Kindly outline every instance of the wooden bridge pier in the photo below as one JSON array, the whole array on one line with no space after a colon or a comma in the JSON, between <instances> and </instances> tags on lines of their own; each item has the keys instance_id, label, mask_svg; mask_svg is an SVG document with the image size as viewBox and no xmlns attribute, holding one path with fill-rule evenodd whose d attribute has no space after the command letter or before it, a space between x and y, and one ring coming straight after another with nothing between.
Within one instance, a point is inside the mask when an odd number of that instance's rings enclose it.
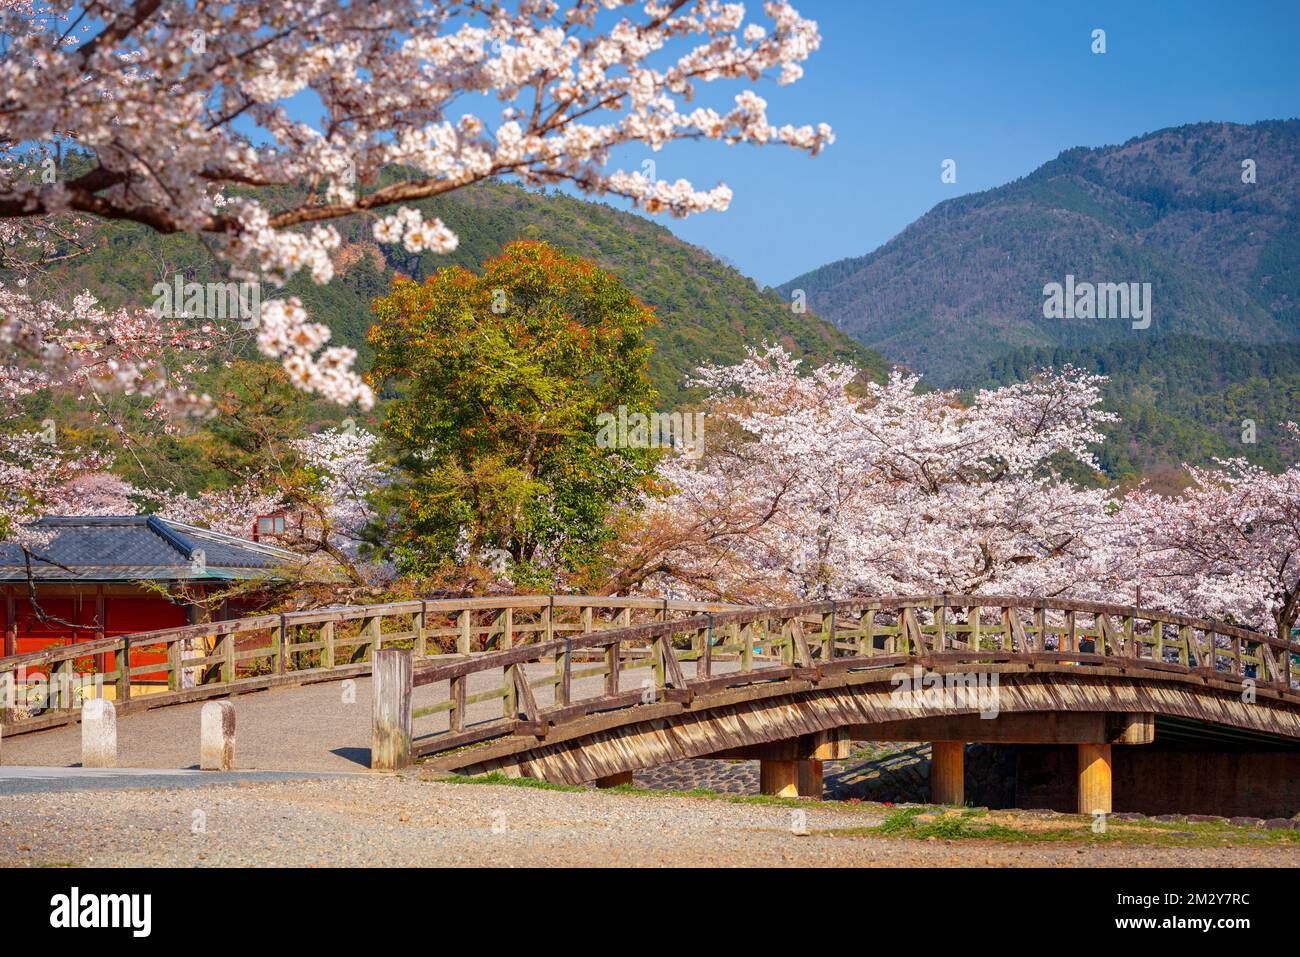
<instances>
[{"instance_id":1,"label":"wooden bridge pier","mask_svg":"<svg viewBox=\"0 0 1300 957\"><path fill-rule=\"evenodd\" d=\"M931 745L931 761L930 782L931 802L935 804L956 805L964 805L964 753L965 743L961 741L933 741Z\"/></svg>"},{"instance_id":2,"label":"wooden bridge pier","mask_svg":"<svg viewBox=\"0 0 1300 957\"><path fill-rule=\"evenodd\" d=\"M760 764L760 794L782 797L810 797L820 799L823 794L823 770L825 761L850 757L851 738L846 727L763 744L724 750L708 756L712 759L758 760Z\"/></svg>"},{"instance_id":3,"label":"wooden bridge pier","mask_svg":"<svg viewBox=\"0 0 1300 957\"><path fill-rule=\"evenodd\" d=\"M964 748L966 743L1049 745L1074 745L1078 756L1078 813L1112 812L1111 775L1111 749L1113 745L1142 745L1154 742L1154 715L1140 713L1064 712L1004 713L992 718L969 715L909 719L847 728L854 740L909 742L931 740L931 800L934 804L964 804Z\"/></svg>"},{"instance_id":4,"label":"wooden bridge pier","mask_svg":"<svg viewBox=\"0 0 1300 957\"><path fill-rule=\"evenodd\" d=\"M1112 774L1111 745L1102 743L1082 743L1077 745L1078 767L1078 810L1080 814L1109 814L1112 810Z\"/></svg>"}]
</instances>

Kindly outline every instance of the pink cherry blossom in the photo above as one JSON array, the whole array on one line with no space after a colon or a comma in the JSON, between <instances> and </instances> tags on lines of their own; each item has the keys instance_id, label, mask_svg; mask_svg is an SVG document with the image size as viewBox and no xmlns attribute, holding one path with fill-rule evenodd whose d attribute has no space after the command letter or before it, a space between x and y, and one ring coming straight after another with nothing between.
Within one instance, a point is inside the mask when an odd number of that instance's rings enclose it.
<instances>
[{"instance_id":1,"label":"pink cherry blossom","mask_svg":"<svg viewBox=\"0 0 1300 957\"><path fill-rule=\"evenodd\" d=\"M754 86L764 80L793 83L820 42L817 26L782 0L766 0L761 23L747 19L745 5L712 0L526 0L464 4L433 0L387 0L383 4L322 0L247 0L238 4L197 4L184 0L103 0L89 17L75 0L0 4L0 194L0 223L50 222L69 214L132 221L162 232L201 234L227 264L233 279L279 283L304 270L318 283L330 282L339 235L327 221L400 206L374 223L375 236L414 252L454 250L458 239L446 225L402 205L489 178L509 175L531 185L570 183L584 193L621 196L639 208L678 215L728 208L732 192L722 183L706 189L609 167L612 151L637 143L654 152L676 141L713 139L729 144L784 145L815 154L834 140L827 125L774 124ZM374 399L352 370L354 354L337 346L314 351L324 340L302 307L275 306L271 300L261 318L276 329L257 338L263 352L283 362L299 385L366 409ZM31 154L67 142L92 155L93 167L68 179L31 176ZM730 109L691 106L706 86L729 82L738 87ZM307 97L310 120L289 113L290 99Z\"/></svg>"}]
</instances>

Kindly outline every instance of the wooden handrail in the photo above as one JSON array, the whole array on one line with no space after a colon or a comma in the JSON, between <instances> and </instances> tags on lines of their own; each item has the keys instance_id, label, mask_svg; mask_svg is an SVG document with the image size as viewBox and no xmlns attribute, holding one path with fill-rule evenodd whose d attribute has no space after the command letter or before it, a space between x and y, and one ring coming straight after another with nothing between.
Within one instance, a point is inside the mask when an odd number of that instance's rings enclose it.
<instances>
[{"instance_id":1,"label":"wooden handrail","mask_svg":"<svg viewBox=\"0 0 1300 957\"><path fill-rule=\"evenodd\" d=\"M323 608L188 625L51 646L44 649L0 658L0 694L16 694L48 672L72 677L74 663L85 660L101 662L112 656L116 667L77 675L86 683L116 686L120 701L134 688L133 701L150 706L233 693L243 688L267 685L267 673L286 683L318 679L321 672L339 671L350 675L382 645L409 644L426 658L462 644L473 654L483 654L473 646L494 641L508 621L513 642L536 640L542 633L571 634L628 621L635 610L654 616L665 610L682 613L738 607L721 603L638 598L571 595L531 595L472 598L430 599ZM60 722L52 711L73 709L72 695L64 695L44 704L38 719L17 719L13 706L21 702L0 700L0 715L7 733ZM356 636L342 634L339 625L364 623ZM212 644L206 650L185 650L185 643L201 640ZM196 687L182 688L182 673L197 674ZM140 678L166 679L168 694ZM120 662L129 643L133 660L124 672ZM392 621L409 617L411 625L392 630ZM262 642L245 643L241 638L260 635ZM151 664L150 655L162 655L166 660ZM265 666L266 673L248 674ZM564 620L575 612L578 620ZM314 632L305 640L301 632Z\"/></svg>"},{"instance_id":2,"label":"wooden handrail","mask_svg":"<svg viewBox=\"0 0 1300 957\"><path fill-rule=\"evenodd\" d=\"M1273 694L1300 703L1293 686L1290 654L1300 652L1299 643L1204 619L1108 603L995 595L924 595L841 600L774 607L713 610L686 618L609 629L418 666L412 676L413 688L449 682L446 701L418 709L416 717L450 710L452 718L447 731L422 736L416 751L423 756L508 734L545 734L544 727L595 712L635 707L639 696L617 687L617 676L640 646L650 645L657 700L691 701L695 695L753 682L819 681L824 675L867 668L998 664L1108 666L1127 672L1147 671L1204 685L1210 677L1237 685L1252 680ZM604 651L603 664L585 670L585 677L605 676L601 694L581 701L571 701L568 682L551 707L538 708L532 689L556 685L558 677L522 678L524 665ZM508 709L499 721L466 722L467 705L498 697L529 702L522 716ZM468 678L500 670L509 686L466 695ZM743 670L718 675L710 672L721 654L732 655ZM761 645L774 665L751 670L754 644ZM680 665L696 662L697 674L687 679ZM754 629L764 623L780 626L756 636ZM878 616L892 616L893 622L880 623ZM1079 617L1093 615L1091 627Z\"/></svg>"},{"instance_id":3,"label":"wooden handrail","mask_svg":"<svg viewBox=\"0 0 1300 957\"><path fill-rule=\"evenodd\" d=\"M477 598L441 598L324 608L189 625L57 646L0 659L0 689L21 689L25 681L47 669L68 676L75 661L114 656L115 670L85 673L83 679L132 689L132 707L237 693L242 688L323 678L333 672L356 674L380 647L409 646L421 657L413 679L420 685L567 655L571 672L573 653L605 652L606 669L650 663L660 685L672 689L675 664L705 656L702 634L715 635L706 656L716 661L719 635L749 667L754 659L752 627L764 621L781 621L783 629L760 639L765 651L781 650L783 666L806 672L818 652L818 666L862 658L883 659L874 642L883 637L891 652L918 659L943 653L970 633L971 623L956 620L973 607L1002 616L1001 623L983 623L975 630L998 644L979 655L1046 656L1038 660L1122 661L1244 681L1246 664L1254 668L1258 682L1292 693L1290 654L1300 652L1300 642L1194 617L1122 605L1069 599L989 595L883 596L767 607L653 598L568 595L533 595ZM501 696L509 704L521 697L514 673L505 676ZM1041 628L1042 615L1055 612L1066 616L1063 625ZM2 712L7 730L36 725ZM693 650L662 650L689 633ZM166 677L169 692L148 687L148 678ZM124 675L121 653L129 640L133 660ZM200 650L172 646L201 639L211 645ZM58 723L48 707L35 724ZM1095 653L1079 652L1079 641L1094 640ZM454 712L461 689L453 690L445 706ZM1077 616L1093 616L1092 630L1082 628ZM1055 649L1047 649L1044 632L1057 636ZM182 675L196 675L194 687L182 687ZM894 616L895 624L878 624L876 615ZM262 643L234 642L261 633ZM364 622L355 634L338 626ZM166 661L148 661L164 649ZM486 651L492 641L505 648Z\"/></svg>"}]
</instances>

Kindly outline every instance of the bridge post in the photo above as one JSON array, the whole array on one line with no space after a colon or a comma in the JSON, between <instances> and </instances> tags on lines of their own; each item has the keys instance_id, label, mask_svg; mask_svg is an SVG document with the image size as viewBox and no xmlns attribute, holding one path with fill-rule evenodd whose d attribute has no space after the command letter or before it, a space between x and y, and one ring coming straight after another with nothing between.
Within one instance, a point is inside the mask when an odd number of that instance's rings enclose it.
<instances>
[{"instance_id":1,"label":"bridge post","mask_svg":"<svg viewBox=\"0 0 1300 957\"><path fill-rule=\"evenodd\" d=\"M228 771L235 768L235 707L230 701L211 701L204 704L201 711L200 769Z\"/></svg>"},{"instance_id":2,"label":"bridge post","mask_svg":"<svg viewBox=\"0 0 1300 957\"><path fill-rule=\"evenodd\" d=\"M1077 748L1078 754L1078 810L1080 814L1091 815L1098 812L1110 814L1112 810L1112 779L1111 744L1078 744Z\"/></svg>"},{"instance_id":3,"label":"bridge post","mask_svg":"<svg viewBox=\"0 0 1300 957\"><path fill-rule=\"evenodd\" d=\"M81 715L82 733L82 768L108 768L117 766L116 710L112 701L105 699L91 699L83 702Z\"/></svg>"},{"instance_id":4,"label":"bridge post","mask_svg":"<svg viewBox=\"0 0 1300 957\"><path fill-rule=\"evenodd\" d=\"M395 770L411 764L412 692L412 654L410 650L389 648L378 651L374 655L372 675L372 729L371 768L377 770Z\"/></svg>"},{"instance_id":5,"label":"bridge post","mask_svg":"<svg viewBox=\"0 0 1300 957\"><path fill-rule=\"evenodd\" d=\"M930 799L933 804L958 805L964 804L964 741L932 741L931 746Z\"/></svg>"}]
</instances>

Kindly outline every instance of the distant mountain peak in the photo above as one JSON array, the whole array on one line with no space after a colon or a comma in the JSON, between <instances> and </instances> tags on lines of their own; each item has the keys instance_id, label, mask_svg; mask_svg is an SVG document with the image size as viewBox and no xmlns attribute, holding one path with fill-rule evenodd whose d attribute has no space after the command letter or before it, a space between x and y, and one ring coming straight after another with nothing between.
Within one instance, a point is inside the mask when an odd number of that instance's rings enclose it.
<instances>
[{"instance_id":1,"label":"distant mountain peak","mask_svg":"<svg viewBox=\"0 0 1300 957\"><path fill-rule=\"evenodd\" d=\"M1144 335L1194 335L1213 342L1274 342L1300 339L1300 119L1251 123L1206 122L1153 131L1118 145L1070 148L1024 177L999 187L943 201L873 253L828 264L782 285L780 291L805 290L810 308L862 343L941 382L957 381L965 372L1018 349L1086 346ZM1045 286L1065 283L1067 274L1082 284L1152 284L1152 321L1145 329L1115 318L1048 318L1043 310Z\"/></svg>"}]
</instances>

